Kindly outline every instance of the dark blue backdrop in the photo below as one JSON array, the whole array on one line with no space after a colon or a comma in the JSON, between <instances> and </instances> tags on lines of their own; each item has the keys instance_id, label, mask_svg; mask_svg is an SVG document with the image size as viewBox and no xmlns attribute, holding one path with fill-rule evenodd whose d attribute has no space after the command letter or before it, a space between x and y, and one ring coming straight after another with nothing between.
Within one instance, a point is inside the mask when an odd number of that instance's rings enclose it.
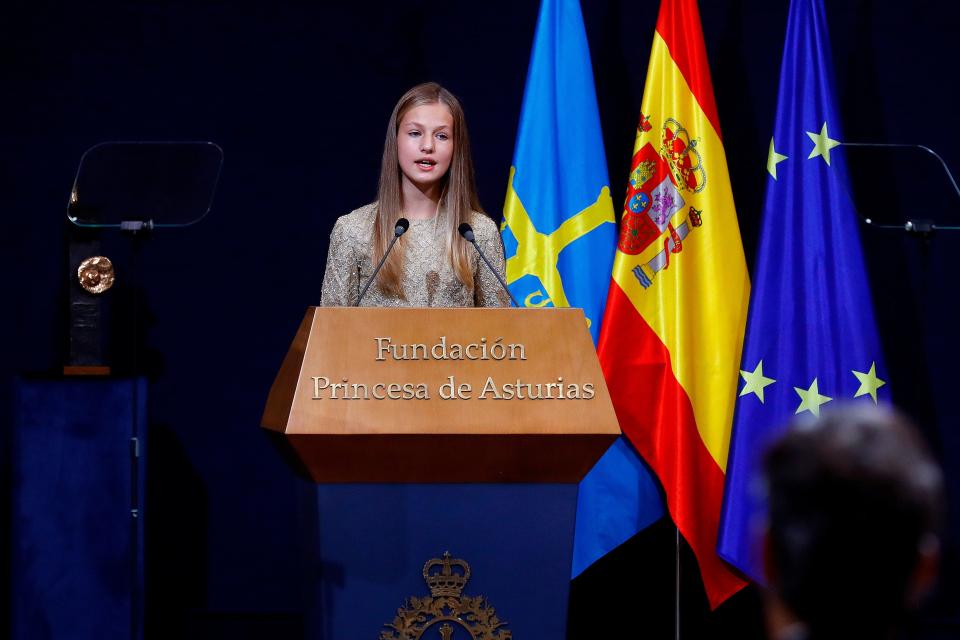
<instances>
[{"instance_id":1,"label":"dark blue backdrop","mask_svg":"<svg viewBox=\"0 0 960 640\"><path fill-rule=\"evenodd\" d=\"M328 234L335 217L373 199L386 119L399 93L419 80L436 79L462 97L472 131L482 203L498 218L513 146L537 5L535 0L458 3L348 3L334 10L309 2L155 2L61 3L18 0L6 4L0 30L4 104L0 188L4 217L0 240L8 301L0 318L3 475L9 476L10 381L16 372L55 372L62 363L65 301L64 210L75 166L84 149L99 141L118 139L210 139L223 146L227 158L212 216L197 228L157 235L144 249L145 340L151 404L147 537L147 613L150 630L182 636L270 633L275 637L300 633L303 592L299 572L297 512L304 485L284 466L257 427L267 389L306 306L317 302ZM952 2L858 1L828 4L844 127L849 140L919 141L941 150L952 167L960 168L953 45L960 17ZM899 234L865 231L864 240L895 399L921 422L947 465L952 504L960 493L960 438L953 387L960 346L952 333L960 318L953 279L959 236L940 235L926 246ZM747 257L753 256L788 2L719 0L702 3L703 24ZM658 2L584 1L613 192L623 192ZM571 629L600 624L596 630L672 629L673 550L670 530L660 527L637 538L574 583ZM925 187L899 186L867 171L855 185L865 208L903 206L931 217L957 217L958 206ZM756 596L749 592L707 617L692 562L684 562L684 606L689 630L756 627ZM960 626L960 568L956 558L960 514L954 509L942 590L918 624L928 635ZM120 277L114 307L122 307L128 247L110 238L103 252L117 260ZM8 549L9 496L2 492L0 542ZM120 331L112 357L121 370L130 353Z\"/></svg>"}]
</instances>

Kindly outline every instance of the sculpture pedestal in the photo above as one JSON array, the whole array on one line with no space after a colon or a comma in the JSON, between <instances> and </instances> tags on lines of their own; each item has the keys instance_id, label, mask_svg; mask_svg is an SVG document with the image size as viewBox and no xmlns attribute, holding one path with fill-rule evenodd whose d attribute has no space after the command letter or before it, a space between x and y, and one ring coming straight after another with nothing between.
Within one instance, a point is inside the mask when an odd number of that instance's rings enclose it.
<instances>
[{"instance_id":1,"label":"sculpture pedestal","mask_svg":"<svg viewBox=\"0 0 960 640\"><path fill-rule=\"evenodd\" d=\"M141 638L143 634L143 513L131 511L144 503L144 465L138 464L145 452L146 381L141 379L19 380L14 389L14 405L12 499L13 504L11 594L11 637L15 639L52 638Z\"/></svg>"}]
</instances>

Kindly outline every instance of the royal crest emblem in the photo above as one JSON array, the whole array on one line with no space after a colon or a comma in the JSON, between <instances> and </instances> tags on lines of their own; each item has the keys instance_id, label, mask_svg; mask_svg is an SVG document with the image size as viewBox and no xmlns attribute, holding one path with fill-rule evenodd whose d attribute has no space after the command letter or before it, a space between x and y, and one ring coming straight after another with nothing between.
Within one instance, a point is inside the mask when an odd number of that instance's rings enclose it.
<instances>
[{"instance_id":1,"label":"royal crest emblem","mask_svg":"<svg viewBox=\"0 0 960 640\"><path fill-rule=\"evenodd\" d=\"M666 219L675 209L674 204L676 200L673 193L667 193L657 185L664 181L669 184L669 167L657 153L653 146L647 143L635 154L628 183L618 245L619 251L632 255L639 253L662 233L662 226L655 222L656 218Z\"/></svg>"},{"instance_id":2,"label":"royal crest emblem","mask_svg":"<svg viewBox=\"0 0 960 640\"><path fill-rule=\"evenodd\" d=\"M641 132L647 132L652 129L652 125L649 120L647 116L641 112L639 119L638 130Z\"/></svg>"},{"instance_id":3,"label":"royal crest emblem","mask_svg":"<svg viewBox=\"0 0 960 640\"><path fill-rule=\"evenodd\" d=\"M679 191L670 180L664 179L652 192L653 203L649 211L649 215L651 219L657 227L661 234L667 229L667 225L676 213L683 207L685 203Z\"/></svg>"},{"instance_id":4,"label":"royal crest emblem","mask_svg":"<svg viewBox=\"0 0 960 640\"><path fill-rule=\"evenodd\" d=\"M675 227L669 222L667 228L668 234L663 241L663 249L647 262L634 267L632 273L644 289L650 288L657 273L668 268L670 264L670 255L680 253L683 249L683 242L695 228L702 226L702 211L690 206L685 220Z\"/></svg>"},{"instance_id":5,"label":"royal crest emblem","mask_svg":"<svg viewBox=\"0 0 960 640\"><path fill-rule=\"evenodd\" d=\"M638 189L654 175L656 170L656 164L652 161L646 160L640 162L636 168L631 172L629 180L630 186L634 189Z\"/></svg>"},{"instance_id":6,"label":"royal crest emblem","mask_svg":"<svg viewBox=\"0 0 960 640\"><path fill-rule=\"evenodd\" d=\"M650 204L650 198L645 192L638 192L631 197L628 204L630 211L635 214L644 212Z\"/></svg>"},{"instance_id":7,"label":"royal crest emblem","mask_svg":"<svg viewBox=\"0 0 960 640\"><path fill-rule=\"evenodd\" d=\"M482 595L474 597L463 595L464 588L471 575L470 565L464 560L452 558L447 551L442 558L428 559L423 568L422 575L431 592L430 596L408 598L391 623L383 625L386 629L380 633L379 640L415 640L436 638L440 640L511 640L512 632L503 628L507 624L498 618L494 609Z\"/></svg>"},{"instance_id":8,"label":"royal crest emblem","mask_svg":"<svg viewBox=\"0 0 960 640\"><path fill-rule=\"evenodd\" d=\"M698 193L705 188L707 177L697 145L698 141L690 138L688 131L684 128L680 122L672 118L668 118L664 124L661 135L660 155L669 165L674 179L678 187L682 190L687 190Z\"/></svg>"},{"instance_id":9,"label":"royal crest emblem","mask_svg":"<svg viewBox=\"0 0 960 640\"><path fill-rule=\"evenodd\" d=\"M697 139L693 138L678 120L668 117L661 130L659 150L648 141L636 153L633 160L621 223L618 247L620 252L630 255L641 254L653 243L662 242L662 248L651 260L635 266L632 271L643 288L650 287L656 274L670 266L671 255L682 253L685 239L693 229L703 225L702 211L688 205L684 197L691 198L706 187L706 172ZM647 131L652 130L649 120L641 114L641 122L648 125ZM678 224L677 220L686 206L688 214Z\"/></svg>"},{"instance_id":10,"label":"royal crest emblem","mask_svg":"<svg viewBox=\"0 0 960 640\"><path fill-rule=\"evenodd\" d=\"M700 227L702 224L702 210L698 210L691 206L688 213L688 219L693 227Z\"/></svg>"}]
</instances>

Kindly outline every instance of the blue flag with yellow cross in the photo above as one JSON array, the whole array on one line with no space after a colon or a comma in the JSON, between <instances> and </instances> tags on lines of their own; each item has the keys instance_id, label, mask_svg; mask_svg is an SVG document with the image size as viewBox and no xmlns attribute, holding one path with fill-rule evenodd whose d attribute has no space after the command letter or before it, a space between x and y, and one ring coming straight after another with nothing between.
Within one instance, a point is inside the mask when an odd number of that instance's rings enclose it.
<instances>
[{"instance_id":1,"label":"blue flag with yellow cross","mask_svg":"<svg viewBox=\"0 0 960 640\"><path fill-rule=\"evenodd\" d=\"M762 581L763 567L760 540L766 507L758 479L764 450L791 422L813 419L839 402L879 403L889 398L885 371L859 235L857 214L851 197L834 86L829 37L822 0L792 0L781 69L777 111L766 160L766 192L740 376L740 386L727 469L718 554L752 578Z\"/></svg>"},{"instance_id":2,"label":"blue flag with yellow cross","mask_svg":"<svg viewBox=\"0 0 960 640\"><path fill-rule=\"evenodd\" d=\"M595 344L598 338L617 244L617 230L611 197L590 56L578 0L542 0L535 34L513 161L509 176L502 228L508 285L520 304L527 307L578 307L583 309ZM662 515L663 509L656 483L629 444L621 437L580 484L573 566L573 576Z\"/></svg>"}]
</instances>

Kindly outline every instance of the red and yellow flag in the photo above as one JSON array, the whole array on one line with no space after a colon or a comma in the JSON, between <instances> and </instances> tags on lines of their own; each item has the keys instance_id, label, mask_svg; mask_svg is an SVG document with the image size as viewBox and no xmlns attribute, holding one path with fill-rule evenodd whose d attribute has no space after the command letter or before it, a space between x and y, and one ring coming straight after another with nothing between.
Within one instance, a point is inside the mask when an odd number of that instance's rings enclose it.
<instances>
[{"instance_id":1,"label":"red and yellow flag","mask_svg":"<svg viewBox=\"0 0 960 640\"><path fill-rule=\"evenodd\" d=\"M696 555L710 604L714 608L746 584L744 580L717 556L716 547L727 458L749 295L749 282L732 194L696 0L662 0L650 59L614 267L598 351L622 429L657 474L665 490L670 514Z\"/></svg>"}]
</instances>

